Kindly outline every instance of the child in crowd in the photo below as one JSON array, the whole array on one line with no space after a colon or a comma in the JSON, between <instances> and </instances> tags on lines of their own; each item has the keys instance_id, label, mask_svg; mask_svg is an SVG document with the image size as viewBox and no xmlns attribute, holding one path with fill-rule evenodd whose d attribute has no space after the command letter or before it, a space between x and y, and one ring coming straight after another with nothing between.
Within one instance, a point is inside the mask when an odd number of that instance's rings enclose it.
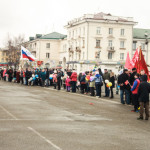
<instances>
[{"instance_id":1,"label":"child in crowd","mask_svg":"<svg viewBox=\"0 0 150 150\"><path fill-rule=\"evenodd\" d=\"M67 93L68 92L70 92L70 87L71 85L70 84L71 80L69 76L67 76L67 78L65 82L66 86Z\"/></svg>"}]
</instances>

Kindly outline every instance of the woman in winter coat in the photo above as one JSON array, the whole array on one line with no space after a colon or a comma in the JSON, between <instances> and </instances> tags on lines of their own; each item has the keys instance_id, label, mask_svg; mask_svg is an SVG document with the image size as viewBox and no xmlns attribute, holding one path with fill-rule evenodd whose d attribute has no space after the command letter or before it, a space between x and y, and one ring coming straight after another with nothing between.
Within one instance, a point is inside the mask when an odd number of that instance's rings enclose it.
<instances>
[{"instance_id":1,"label":"woman in winter coat","mask_svg":"<svg viewBox=\"0 0 150 150\"><path fill-rule=\"evenodd\" d=\"M115 79L114 72L111 72L110 75L110 81L112 84L112 86L110 88L111 94L110 98L114 98L113 89L115 86Z\"/></svg>"},{"instance_id":2,"label":"woman in winter coat","mask_svg":"<svg viewBox=\"0 0 150 150\"><path fill-rule=\"evenodd\" d=\"M132 98L134 106L134 110L131 111L134 112L138 112L139 103L138 100L138 88L140 84L139 76L140 75L136 73L134 76L135 80L134 79L133 85L131 89L132 94Z\"/></svg>"},{"instance_id":3,"label":"woman in winter coat","mask_svg":"<svg viewBox=\"0 0 150 150\"><path fill-rule=\"evenodd\" d=\"M76 87L77 77L77 73L75 72L73 72L70 78L71 80L72 92L75 93L76 93Z\"/></svg>"}]
</instances>

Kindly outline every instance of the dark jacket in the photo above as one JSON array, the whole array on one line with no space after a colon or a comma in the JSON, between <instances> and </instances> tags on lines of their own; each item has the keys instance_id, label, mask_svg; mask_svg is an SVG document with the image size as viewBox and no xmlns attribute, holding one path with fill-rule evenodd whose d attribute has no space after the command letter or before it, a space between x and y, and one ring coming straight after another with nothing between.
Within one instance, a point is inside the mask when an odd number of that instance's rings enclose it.
<instances>
[{"instance_id":1,"label":"dark jacket","mask_svg":"<svg viewBox=\"0 0 150 150\"><path fill-rule=\"evenodd\" d=\"M25 77L28 78L32 77L32 72L27 70L25 74Z\"/></svg>"},{"instance_id":2,"label":"dark jacket","mask_svg":"<svg viewBox=\"0 0 150 150\"><path fill-rule=\"evenodd\" d=\"M82 83L80 84L85 84L86 82L86 76L84 74L81 78L80 82Z\"/></svg>"},{"instance_id":3,"label":"dark jacket","mask_svg":"<svg viewBox=\"0 0 150 150\"><path fill-rule=\"evenodd\" d=\"M120 86L120 90L126 90L124 89L129 90L131 89L129 88L131 88L129 84L127 85L124 83L128 80L129 82L129 77L126 73L122 73L124 74L119 75L118 80L118 85L123 84L123 86Z\"/></svg>"},{"instance_id":4,"label":"dark jacket","mask_svg":"<svg viewBox=\"0 0 150 150\"><path fill-rule=\"evenodd\" d=\"M115 77L113 75L111 78L110 76L110 81L112 84L112 88L116 87L115 86Z\"/></svg>"},{"instance_id":5,"label":"dark jacket","mask_svg":"<svg viewBox=\"0 0 150 150\"><path fill-rule=\"evenodd\" d=\"M62 73L60 72L58 72L57 77L57 81L60 82L61 81Z\"/></svg>"},{"instance_id":6,"label":"dark jacket","mask_svg":"<svg viewBox=\"0 0 150 150\"><path fill-rule=\"evenodd\" d=\"M133 72L130 77L130 84L133 85L133 83L135 80L135 78L134 77L137 72Z\"/></svg>"},{"instance_id":7,"label":"dark jacket","mask_svg":"<svg viewBox=\"0 0 150 150\"><path fill-rule=\"evenodd\" d=\"M141 79L142 81L139 86L138 91L138 98L140 102L148 102L149 100L150 86L150 85L147 81L147 76L145 75L143 75Z\"/></svg>"},{"instance_id":8,"label":"dark jacket","mask_svg":"<svg viewBox=\"0 0 150 150\"><path fill-rule=\"evenodd\" d=\"M43 81L46 80L46 73L45 72L41 72L40 75L40 76Z\"/></svg>"},{"instance_id":9,"label":"dark jacket","mask_svg":"<svg viewBox=\"0 0 150 150\"><path fill-rule=\"evenodd\" d=\"M50 75L49 71L46 71L46 79L49 79L49 73Z\"/></svg>"}]
</instances>

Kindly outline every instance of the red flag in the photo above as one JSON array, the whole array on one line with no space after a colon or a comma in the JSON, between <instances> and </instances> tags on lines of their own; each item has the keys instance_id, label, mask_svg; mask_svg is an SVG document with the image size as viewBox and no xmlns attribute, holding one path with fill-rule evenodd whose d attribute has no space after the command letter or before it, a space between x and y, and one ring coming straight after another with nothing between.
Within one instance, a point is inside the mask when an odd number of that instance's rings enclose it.
<instances>
[{"instance_id":1,"label":"red flag","mask_svg":"<svg viewBox=\"0 0 150 150\"><path fill-rule=\"evenodd\" d=\"M138 60L139 55L138 48L137 48L135 53L131 61L132 68L135 68L133 67L138 68L136 67L135 66L135 65Z\"/></svg>"},{"instance_id":2,"label":"red flag","mask_svg":"<svg viewBox=\"0 0 150 150\"><path fill-rule=\"evenodd\" d=\"M127 79L124 84L127 85L129 84L129 81Z\"/></svg>"},{"instance_id":3,"label":"red flag","mask_svg":"<svg viewBox=\"0 0 150 150\"><path fill-rule=\"evenodd\" d=\"M126 62L124 68L128 69L132 69L131 60L130 62L129 51L127 54Z\"/></svg>"},{"instance_id":4,"label":"red flag","mask_svg":"<svg viewBox=\"0 0 150 150\"><path fill-rule=\"evenodd\" d=\"M135 68L137 68L137 72L140 73L141 70L144 70L147 75L149 75L147 65L146 63L141 49L140 48L138 60L135 64Z\"/></svg>"}]
</instances>

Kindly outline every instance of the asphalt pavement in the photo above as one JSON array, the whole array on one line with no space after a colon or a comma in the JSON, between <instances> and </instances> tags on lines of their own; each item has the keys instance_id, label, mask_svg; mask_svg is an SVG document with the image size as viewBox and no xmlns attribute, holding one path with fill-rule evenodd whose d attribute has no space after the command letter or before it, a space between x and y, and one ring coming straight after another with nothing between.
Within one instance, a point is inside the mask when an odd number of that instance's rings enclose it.
<instances>
[{"instance_id":1,"label":"asphalt pavement","mask_svg":"<svg viewBox=\"0 0 150 150\"><path fill-rule=\"evenodd\" d=\"M135 120L140 114L131 112L132 106L123 105L119 103L119 98L112 99L104 98L97 98L79 94L67 92L63 90L59 91L49 88L38 87L21 85L16 83L11 83L0 81L0 150L150 150L150 121L144 121Z\"/></svg>"}]
</instances>

